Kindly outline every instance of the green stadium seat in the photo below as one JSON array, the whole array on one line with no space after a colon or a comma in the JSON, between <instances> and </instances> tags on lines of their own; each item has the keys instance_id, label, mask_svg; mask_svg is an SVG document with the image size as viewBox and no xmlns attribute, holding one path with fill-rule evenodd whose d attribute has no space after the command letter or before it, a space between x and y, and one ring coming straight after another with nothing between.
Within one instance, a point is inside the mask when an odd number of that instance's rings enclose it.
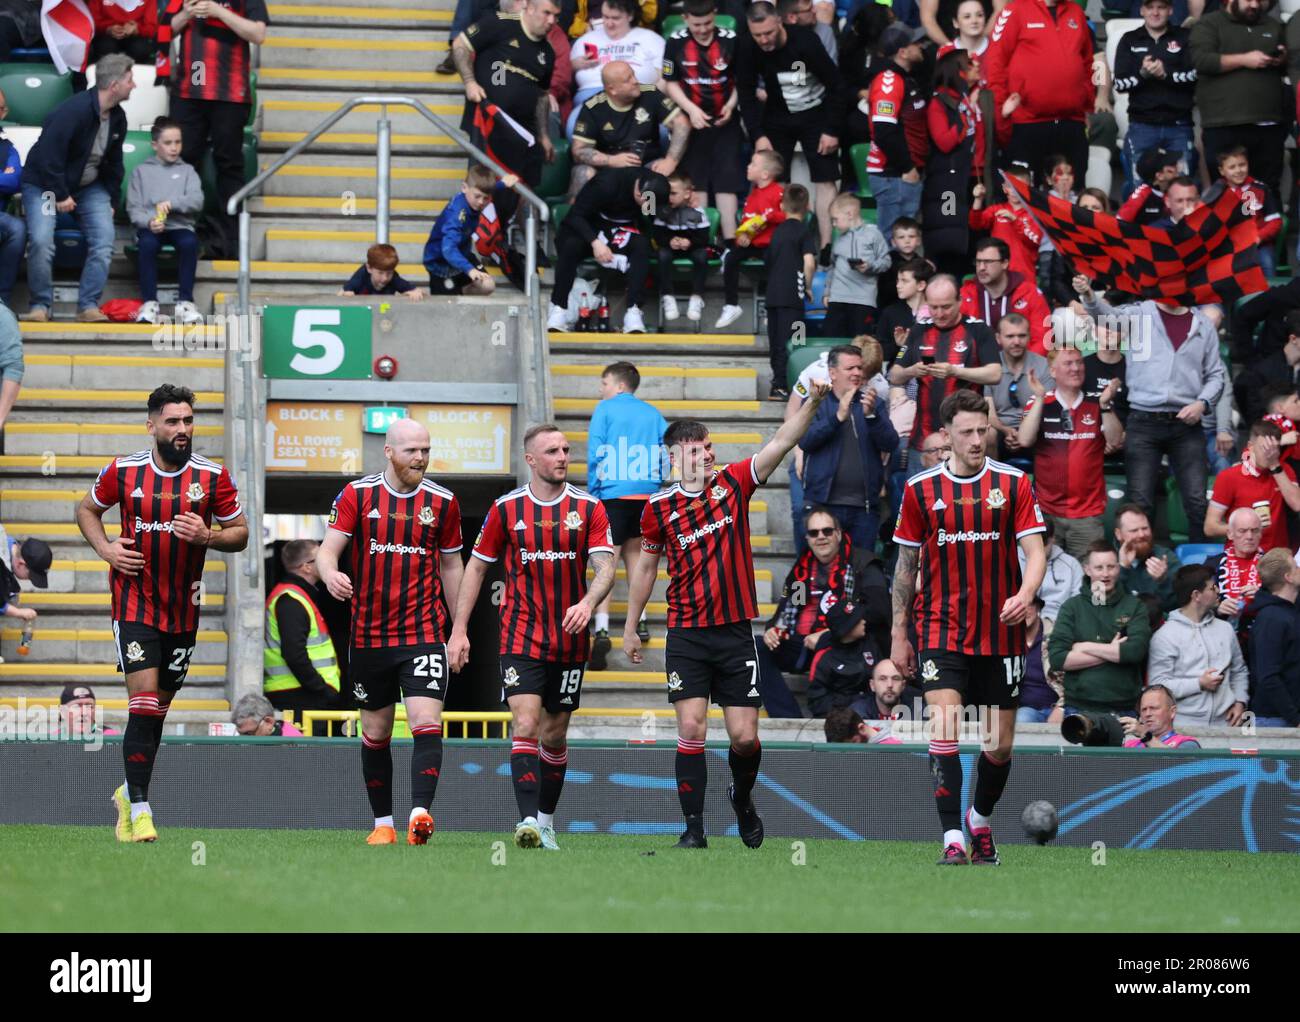
<instances>
[{"instance_id":1,"label":"green stadium seat","mask_svg":"<svg viewBox=\"0 0 1300 1022\"><path fill-rule=\"evenodd\" d=\"M1103 517L1104 534L1107 539L1113 536L1118 510L1128 501L1126 476L1118 474L1107 474L1105 478L1106 498L1106 505Z\"/></svg>"},{"instance_id":2,"label":"green stadium seat","mask_svg":"<svg viewBox=\"0 0 1300 1022\"><path fill-rule=\"evenodd\" d=\"M60 75L52 65L20 64L8 63L0 66L0 89L5 95L9 108L9 119L18 124L39 127L50 112L73 95L70 74Z\"/></svg>"},{"instance_id":3,"label":"green stadium seat","mask_svg":"<svg viewBox=\"0 0 1300 1022\"><path fill-rule=\"evenodd\" d=\"M1189 542L1189 522L1181 498L1181 494L1175 478L1171 474L1165 481L1166 503L1166 521L1171 544L1176 545Z\"/></svg>"},{"instance_id":4,"label":"green stadium seat","mask_svg":"<svg viewBox=\"0 0 1300 1022\"><path fill-rule=\"evenodd\" d=\"M836 345L832 343L827 343L827 339L818 338L815 342L788 346L787 388L793 387L800 374L823 354Z\"/></svg>"},{"instance_id":5,"label":"green stadium seat","mask_svg":"<svg viewBox=\"0 0 1300 1022\"><path fill-rule=\"evenodd\" d=\"M850 156L858 186L857 195L864 200L870 200L874 207L874 198L869 174L866 169L867 159L870 148L870 143L860 143L850 148Z\"/></svg>"},{"instance_id":6,"label":"green stadium seat","mask_svg":"<svg viewBox=\"0 0 1300 1022\"><path fill-rule=\"evenodd\" d=\"M563 196L568 192L571 170L570 143L567 139L561 139L555 142L555 158L553 162L544 165L542 178L536 190L537 197L547 200Z\"/></svg>"},{"instance_id":7,"label":"green stadium seat","mask_svg":"<svg viewBox=\"0 0 1300 1022\"><path fill-rule=\"evenodd\" d=\"M130 179L135 168L153 155L150 132L141 130L129 130L124 138L122 147L123 163L123 177L121 189L121 198L122 212L119 219L126 220L125 208Z\"/></svg>"},{"instance_id":8,"label":"green stadium seat","mask_svg":"<svg viewBox=\"0 0 1300 1022\"><path fill-rule=\"evenodd\" d=\"M684 16L680 15L671 15L663 20L661 32L662 36L666 39L679 29L685 26ZM736 20L732 15L716 14L715 19L715 27L734 31L736 27Z\"/></svg>"}]
</instances>

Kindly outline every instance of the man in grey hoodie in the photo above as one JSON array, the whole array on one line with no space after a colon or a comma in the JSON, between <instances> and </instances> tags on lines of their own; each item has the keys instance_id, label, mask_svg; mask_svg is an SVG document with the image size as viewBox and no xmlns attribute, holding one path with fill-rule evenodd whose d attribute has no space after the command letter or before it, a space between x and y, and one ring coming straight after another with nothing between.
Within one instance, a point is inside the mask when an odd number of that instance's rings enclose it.
<instances>
[{"instance_id":1,"label":"man in grey hoodie","mask_svg":"<svg viewBox=\"0 0 1300 1022\"><path fill-rule=\"evenodd\" d=\"M155 155L134 168L128 187L127 212L132 224L137 230L140 281L143 304L137 315L137 322L156 323L160 312L157 296L157 259L163 243L172 244L177 253L179 280L176 319L185 324L202 323L203 317L192 301L198 254L198 246L193 219L203 209L204 197L200 180L194 168L181 159L182 137L180 124L166 117L158 117L150 131Z\"/></svg>"},{"instance_id":2,"label":"man in grey hoodie","mask_svg":"<svg viewBox=\"0 0 1300 1022\"><path fill-rule=\"evenodd\" d=\"M1079 274L1072 281L1090 317L1105 316L1109 326L1119 330L1125 341L1126 377L1130 408L1125 437L1125 462L1129 497L1152 514L1161 459L1166 454L1180 490L1189 525L1189 540L1195 544L1205 542L1203 526L1206 509L1207 457L1201 418L1211 414L1225 384L1226 372L1219 351L1217 330L1200 310L1147 300L1114 308L1093 292L1090 280Z\"/></svg>"},{"instance_id":3,"label":"man in grey hoodie","mask_svg":"<svg viewBox=\"0 0 1300 1022\"><path fill-rule=\"evenodd\" d=\"M1220 599L1212 571L1202 563L1181 567L1174 577L1174 592L1179 605L1151 638L1148 660L1148 685L1165 685L1177 701L1177 726L1195 725L1235 726L1242 719L1248 699L1248 671L1232 624L1214 615Z\"/></svg>"}]
</instances>

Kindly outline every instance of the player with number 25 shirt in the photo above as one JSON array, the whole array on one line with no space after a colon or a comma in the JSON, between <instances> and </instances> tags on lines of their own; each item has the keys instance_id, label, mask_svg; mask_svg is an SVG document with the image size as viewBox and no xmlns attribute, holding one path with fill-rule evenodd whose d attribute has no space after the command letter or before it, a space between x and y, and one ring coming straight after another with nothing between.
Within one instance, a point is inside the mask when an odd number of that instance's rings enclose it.
<instances>
[{"instance_id":1,"label":"player with number 25 shirt","mask_svg":"<svg viewBox=\"0 0 1300 1022\"><path fill-rule=\"evenodd\" d=\"M989 819L1006 786L1026 651L1025 616L1045 574L1044 521L1029 478L1020 470L984 456L989 426L986 401L980 392L962 389L952 393L941 402L940 419L950 438L951 452L945 461L910 478L904 490L894 535L899 551L893 591L893 629L891 658L905 675L912 673L917 659L931 722L930 761L936 805L944 833L944 849L939 865L999 864ZM969 859L961 828L962 766L957 752L963 703L978 705L984 738L972 804L964 820L972 840ZM914 653L908 633L914 614L920 652ZM1022 580L1017 546L1027 554Z\"/></svg>"},{"instance_id":2,"label":"player with number 25 shirt","mask_svg":"<svg viewBox=\"0 0 1300 1022\"><path fill-rule=\"evenodd\" d=\"M693 420L676 420L662 438L672 464L680 470L680 482L651 496L641 514L642 553L629 576L629 602L623 649L633 664L642 662L641 643L635 628L656 581L660 557L667 553L669 577L665 664L669 700L676 712L678 726L677 787L686 826L677 848L707 848L703 819L707 767L704 756L709 699L722 706L731 746L728 758L733 780L728 792L744 845L756 849L763 841L763 825L751 798L762 755L757 730L761 694L758 687L758 660L751 623L758 612L748 520L750 498L803 436L828 388L816 383L809 399L755 455L718 471L707 425Z\"/></svg>"},{"instance_id":3,"label":"player with number 25 shirt","mask_svg":"<svg viewBox=\"0 0 1300 1022\"><path fill-rule=\"evenodd\" d=\"M397 699L404 700L414 747L411 762L412 807L407 830L407 844L426 845L435 827L431 811L443 758L441 715L449 678L445 640L464 567L458 552L462 549L460 506L453 493L424 477L430 450L429 432L415 420L398 419L385 436L385 471L348 483L335 499L325 539L318 550L317 563L323 584L336 599L352 601L353 626L349 678L361 709L363 778L376 823L367 843L378 846L397 842L392 815L392 761L390 743ZM351 543L351 577L338 570L339 558Z\"/></svg>"},{"instance_id":4,"label":"player with number 25 shirt","mask_svg":"<svg viewBox=\"0 0 1300 1022\"><path fill-rule=\"evenodd\" d=\"M608 519L601 501L567 482L570 444L554 424L532 426L524 436L524 455L530 470L530 483L499 498L489 511L474 547L461 590L449 646L452 669L459 672L469 655L468 622L490 564L502 560L506 581L500 608L499 664L503 696L513 716L511 771L520 818L514 836L518 847L558 850L553 821L567 770L567 730L572 712L578 708L590 644L588 621L614 584L614 551ZM589 587L585 579L589 563L596 575Z\"/></svg>"}]
</instances>

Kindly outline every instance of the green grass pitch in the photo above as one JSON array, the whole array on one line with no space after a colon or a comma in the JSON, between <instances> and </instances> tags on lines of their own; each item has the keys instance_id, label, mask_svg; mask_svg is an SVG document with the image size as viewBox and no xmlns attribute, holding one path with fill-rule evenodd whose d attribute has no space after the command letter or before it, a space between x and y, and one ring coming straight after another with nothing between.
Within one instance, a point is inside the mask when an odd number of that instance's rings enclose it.
<instances>
[{"instance_id":1,"label":"green grass pitch","mask_svg":"<svg viewBox=\"0 0 1300 1022\"><path fill-rule=\"evenodd\" d=\"M162 829L158 844L117 846L109 826L0 826L0 931L234 931L395 930L432 931L542 929L630 931L683 930L943 930L959 922L965 929L1063 931L1294 930L1300 880L1294 855L1107 850L1105 865L1094 865L1090 848L1004 846L1001 868L938 868L938 843L768 840L760 850L745 849L737 838L713 838L707 851L674 851L671 836L560 835L561 853L515 849L507 833L438 833L427 847L367 847L360 831Z\"/></svg>"}]
</instances>

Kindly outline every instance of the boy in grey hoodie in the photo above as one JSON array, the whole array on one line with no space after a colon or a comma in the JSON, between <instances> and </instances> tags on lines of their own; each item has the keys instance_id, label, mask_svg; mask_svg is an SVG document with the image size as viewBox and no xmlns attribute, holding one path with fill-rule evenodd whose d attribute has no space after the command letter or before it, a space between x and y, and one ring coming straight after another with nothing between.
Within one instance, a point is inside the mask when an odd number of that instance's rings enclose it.
<instances>
[{"instance_id":1,"label":"boy in grey hoodie","mask_svg":"<svg viewBox=\"0 0 1300 1022\"><path fill-rule=\"evenodd\" d=\"M157 295L157 259L163 243L173 244L178 258L179 288L175 316L183 324L201 323L204 318L192 301L198 256L198 243L194 228L194 216L203 209L204 197L199 177L194 168L181 160L181 129L177 122L166 117L158 117L151 129L153 156L134 169L128 187L127 210L130 221L137 230L139 269L143 305L136 316L136 322L157 323L160 311Z\"/></svg>"},{"instance_id":2,"label":"boy in grey hoodie","mask_svg":"<svg viewBox=\"0 0 1300 1022\"><path fill-rule=\"evenodd\" d=\"M1170 613L1164 625L1152 635L1148 657L1148 684L1165 685L1177 701L1177 727L1198 725L1235 726L1241 719L1248 701L1248 671L1232 624L1214 614L1220 600L1213 573L1203 563L1181 567L1174 578L1174 594L1180 607Z\"/></svg>"},{"instance_id":3,"label":"boy in grey hoodie","mask_svg":"<svg viewBox=\"0 0 1300 1022\"><path fill-rule=\"evenodd\" d=\"M831 204L832 225L840 233L832 246L833 267L827 289L828 305L823 327L823 336L850 338L873 331L877 313L878 275L892 267L888 244L877 227L862 221L860 199L850 194L841 194Z\"/></svg>"}]
</instances>

